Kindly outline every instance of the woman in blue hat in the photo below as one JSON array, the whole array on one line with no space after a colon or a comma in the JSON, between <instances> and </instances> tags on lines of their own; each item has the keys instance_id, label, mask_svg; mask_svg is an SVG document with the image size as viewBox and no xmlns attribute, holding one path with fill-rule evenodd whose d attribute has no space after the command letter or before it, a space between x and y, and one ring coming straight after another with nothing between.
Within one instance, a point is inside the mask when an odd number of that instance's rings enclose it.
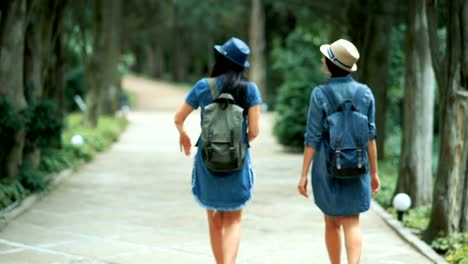
<instances>
[{"instance_id":1,"label":"woman in blue hat","mask_svg":"<svg viewBox=\"0 0 468 264\"><path fill-rule=\"evenodd\" d=\"M243 128L243 133L245 152L245 157L243 169L226 173L216 173L207 169L203 160L201 146L197 149L192 175L192 192L197 202L203 207L207 209L211 246L217 263L230 264L235 262L239 246L242 209L250 199L254 181L254 173L252 169L248 147L248 143L252 142L257 136L259 131L260 105L262 101L257 85L248 80L245 69L249 67L248 58L251 50L242 40L233 37L223 44L214 46L216 62L212 69L211 75L222 93L228 93L232 95L237 105L244 109ZM201 117L202 123L205 107L213 101L207 77L197 82L189 92L184 103L175 115L175 123L180 135L180 145L186 155L190 154L192 143L183 126L185 119L195 109L201 106Z\"/></svg>"},{"instance_id":2,"label":"woman in blue hat","mask_svg":"<svg viewBox=\"0 0 468 264\"><path fill-rule=\"evenodd\" d=\"M303 167L298 186L298 190L301 195L308 197L307 187L309 168L313 159L312 174L312 182L314 201L324 214L325 226L325 240L331 264L340 264L341 244L341 230L343 230L348 264L358 264L360 259L362 243L362 235L359 223L359 214L370 209L371 195L377 193L380 187L377 166L377 158L375 116L375 106L373 94L367 86L353 80L350 74L357 70L357 62L359 54L355 46L347 40L341 39L330 44L323 45L319 48L323 55L322 62L322 71L332 76L326 83L317 87L312 91L307 120L307 126L305 135ZM359 138L369 139L366 150L368 158L368 170L362 174L362 170L354 176L347 179L333 177L332 173L327 166L327 149L326 144L331 141L332 136L327 129L328 124L326 118L339 106L338 102L345 102L350 99L360 113L366 116L367 122L363 123L366 128ZM338 163L341 149L337 148L339 152L336 159ZM343 138L344 142L349 138ZM337 143L337 147L342 143Z\"/></svg>"}]
</instances>

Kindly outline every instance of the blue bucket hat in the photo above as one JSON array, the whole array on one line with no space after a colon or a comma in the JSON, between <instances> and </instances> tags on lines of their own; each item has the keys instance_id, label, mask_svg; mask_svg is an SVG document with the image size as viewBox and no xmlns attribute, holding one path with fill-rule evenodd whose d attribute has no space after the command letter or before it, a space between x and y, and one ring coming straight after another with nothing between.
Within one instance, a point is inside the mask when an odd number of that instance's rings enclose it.
<instances>
[{"instance_id":1,"label":"blue bucket hat","mask_svg":"<svg viewBox=\"0 0 468 264\"><path fill-rule=\"evenodd\" d=\"M236 64L246 68L250 66L249 62L247 60L250 54L250 50L246 43L239 39L234 37L233 37L227 41L222 45L214 45L214 49L228 59Z\"/></svg>"}]
</instances>

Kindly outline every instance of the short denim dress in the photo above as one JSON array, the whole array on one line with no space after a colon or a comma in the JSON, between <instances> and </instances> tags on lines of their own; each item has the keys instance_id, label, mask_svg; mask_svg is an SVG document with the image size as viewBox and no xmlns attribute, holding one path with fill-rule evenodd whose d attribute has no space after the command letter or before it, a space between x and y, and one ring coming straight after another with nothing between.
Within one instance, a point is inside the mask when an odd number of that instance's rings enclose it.
<instances>
[{"instance_id":1,"label":"short denim dress","mask_svg":"<svg viewBox=\"0 0 468 264\"><path fill-rule=\"evenodd\" d=\"M352 99L357 89L362 87L367 90L358 102L354 102L359 111L363 113L367 113L369 130L369 139L376 139L375 112L375 108L374 97L370 89L365 85L357 82L349 75L345 77L332 77L325 84L315 87L311 94L307 120L307 125L305 135L305 146L313 147L316 151L312 166L311 178L314 201L324 214L331 216L345 216L358 214L367 211L370 206L371 196L370 177L369 173L361 177L354 179L336 179L329 176L326 167L326 159L323 145L322 136L323 127L327 112L329 108L327 100L322 90L324 86L331 86L339 102L341 102L347 99Z\"/></svg>"},{"instance_id":2,"label":"short denim dress","mask_svg":"<svg viewBox=\"0 0 468 264\"><path fill-rule=\"evenodd\" d=\"M223 173L216 173L216 175L207 169L202 158L201 148L198 147L195 158L192 174L192 192L197 202L203 207L207 209L223 211L232 211L239 210L245 206L247 202L251 199L255 176L252 167L249 150L247 146L247 121L245 116L243 123L243 137L246 141L246 151L244 165L242 169L238 171ZM212 103L213 99L209 88L207 79L205 78L198 81L188 94L185 100L194 110L201 106L201 122L203 122L204 109L206 105ZM247 90L247 102L248 108L263 103L257 87L253 82L249 82ZM222 93L223 77L222 75L215 79ZM199 138L198 145L201 146L201 138Z\"/></svg>"}]
</instances>

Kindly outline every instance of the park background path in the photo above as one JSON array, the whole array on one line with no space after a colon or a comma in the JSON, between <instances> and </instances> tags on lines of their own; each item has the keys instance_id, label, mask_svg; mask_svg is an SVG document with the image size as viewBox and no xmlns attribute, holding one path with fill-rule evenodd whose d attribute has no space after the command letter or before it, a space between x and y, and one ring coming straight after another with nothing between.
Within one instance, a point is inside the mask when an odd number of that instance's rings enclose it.
<instances>
[{"instance_id":1,"label":"park background path","mask_svg":"<svg viewBox=\"0 0 468 264\"><path fill-rule=\"evenodd\" d=\"M66 178L47 195L10 223L0 234L0 264L80 263L183 264L201 264L214 263L211 252L205 211L194 201L191 192L191 168L194 158L184 156L179 150L177 132L173 124L173 113L183 101L187 91L170 84L129 76L124 79L123 87L137 96L137 105L128 115L129 125L122 137L107 152L99 154L92 163L87 164ZM296 187L302 164L302 155L284 152L271 135L272 114L262 114L260 136L252 144L252 160L256 175L254 197L245 209L241 244L238 259L239 264L296 264L309 263L316 264L329 263L323 236L324 231L323 216L311 199L305 199L297 194ZM398 236L373 210L361 215L364 238L362 264L420 264L432 263ZM186 126L193 143L197 138L199 131L199 111L187 118Z\"/></svg>"}]
</instances>

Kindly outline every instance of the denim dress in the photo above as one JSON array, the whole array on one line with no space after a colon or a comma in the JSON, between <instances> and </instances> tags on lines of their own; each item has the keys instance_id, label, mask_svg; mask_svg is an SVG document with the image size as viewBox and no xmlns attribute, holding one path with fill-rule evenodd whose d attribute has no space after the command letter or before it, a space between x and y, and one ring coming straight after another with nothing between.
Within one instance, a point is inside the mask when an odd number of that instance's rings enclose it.
<instances>
[{"instance_id":1,"label":"denim dress","mask_svg":"<svg viewBox=\"0 0 468 264\"><path fill-rule=\"evenodd\" d=\"M327 111L330 109L326 98L322 90L326 86L331 86L339 102L341 102L347 99L351 100L358 89L364 87L366 91L356 104L357 109L362 113L367 113L369 130L369 139L376 139L375 110L374 98L370 89L365 85L357 82L349 75L345 77L332 77L325 84L315 87L311 94L307 120L307 125L305 135L305 146L313 147L316 151L312 166L311 176L312 188L315 202L324 214L331 216L345 216L357 214L369 210L371 198L370 175L369 173L363 176L352 179L338 179L330 177L327 172L325 151L323 145L322 133ZM331 109L336 109L336 106L332 106Z\"/></svg>"},{"instance_id":2,"label":"denim dress","mask_svg":"<svg viewBox=\"0 0 468 264\"><path fill-rule=\"evenodd\" d=\"M243 127L243 136L246 142L246 149L244 165L242 169L238 171L221 173L216 173L216 175L207 169L202 158L202 154L201 147L198 147L195 158L192 174L192 192L197 202L203 207L207 209L223 211L232 211L242 209L251 198L255 175L252 168L249 150L247 146L247 120L244 116ZM209 88L207 79L200 79L190 91L185 100L194 110L201 106L201 121L203 124L203 117L205 105L212 103L213 99ZM247 90L247 108L263 103L257 87L253 82L249 82ZM223 83L223 76L219 76L216 81L221 92ZM198 145L201 146L201 138L199 138Z\"/></svg>"}]
</instances>

